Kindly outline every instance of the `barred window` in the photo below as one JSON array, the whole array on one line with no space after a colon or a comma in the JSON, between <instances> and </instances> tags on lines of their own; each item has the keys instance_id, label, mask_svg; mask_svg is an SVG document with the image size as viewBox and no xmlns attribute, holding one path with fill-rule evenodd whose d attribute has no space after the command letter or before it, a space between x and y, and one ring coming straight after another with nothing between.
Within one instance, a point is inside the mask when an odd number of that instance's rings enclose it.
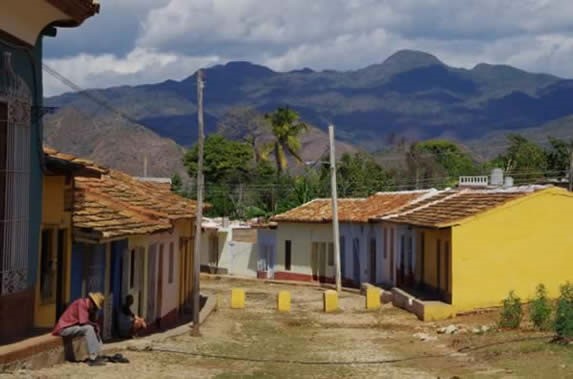
<instances>
[{"instance_id":1,"label":"barred window","mask_svg":"<svg viewBox=\"0 0 573 379\"><path fill-rule=\"evenodd\" d=\"M18 292L27 288L28 261L29 219L29 205L31 141L30 135L31 123L31 97L30 92L24 81L13 71L11 63L11 53L4 53L3 65L0 71L0 284L0 295L9 294Z\"/></svg>"}]
</instances>

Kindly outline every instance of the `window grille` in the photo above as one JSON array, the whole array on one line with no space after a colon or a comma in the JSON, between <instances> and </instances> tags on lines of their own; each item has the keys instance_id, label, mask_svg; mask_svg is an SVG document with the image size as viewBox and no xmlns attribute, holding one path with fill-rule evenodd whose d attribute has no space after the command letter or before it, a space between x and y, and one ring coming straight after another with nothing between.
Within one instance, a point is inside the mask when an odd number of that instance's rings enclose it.
<instances>
[{"instance_id":1,"label":"window grille","mask_svg":"<svg viewBox=\"0 0 573 379\"><path fill-rule=\"evenodd\" d=\"M18 292L27 288L28 263L30 182L31 132L31 93L23 79L14 72L11 61L11 53L5 52L3 56L3 64L0 70L0 201L0 294L4 295Z\"/></svg>"}]
</instances>

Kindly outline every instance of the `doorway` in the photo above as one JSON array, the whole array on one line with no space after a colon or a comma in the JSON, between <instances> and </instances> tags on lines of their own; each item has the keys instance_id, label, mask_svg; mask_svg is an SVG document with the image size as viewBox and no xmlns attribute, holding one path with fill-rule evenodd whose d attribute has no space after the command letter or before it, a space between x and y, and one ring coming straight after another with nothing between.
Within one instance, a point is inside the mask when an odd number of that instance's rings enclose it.
<instances>
[{"instance_id":1,"label":"doorway","mask_svg":"<svg viewBox=\"0 0 573 379\"><path fill-rule=\"evenodd\" d=\"M56 297L56 310L55 319L57 320L65 310L66 306L66 281L65 274L67 271L67 262L66 258L67 244L67 229L60 229L57 233L57 274Z\"/></svg>"},{"instance_id":2,"label":"doorway","mask_svg":"<svg viewBox=\"0 0 573 379\"><path fill-rule=\"evenodd\" d=\"M376 240L375 238L371 238L370 243L370 282L371 284L375 284L377 280L376 275L377 258L376 257Z\"/></svg>"},{"instance_id":3,"label":"doorway","mask_svg":"<svg viewBox=\"0 0 573 379\"><path fill-rule=\"evenodd\" d=\"M360 256L360 241L358 238L354 238L353 241L353 274L354 282L360 286L361 280Z\"/></svg>"}]
</instances>

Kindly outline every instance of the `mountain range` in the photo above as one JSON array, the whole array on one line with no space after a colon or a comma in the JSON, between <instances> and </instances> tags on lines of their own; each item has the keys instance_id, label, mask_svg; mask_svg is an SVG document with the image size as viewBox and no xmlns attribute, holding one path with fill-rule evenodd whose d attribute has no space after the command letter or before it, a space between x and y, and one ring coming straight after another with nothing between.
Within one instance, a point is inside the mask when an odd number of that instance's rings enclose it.
<instances>
[{"instance_id":1,"label":"mountain range","mask_svg":"<svg viewBox=\"0 0 573 379\"><path fill-rule=\"evenodd\" d=\"M573 113L573 81L546 74L531 73L506 65L479 64L471 69L450 67L434 56L424 52L405 50L396 53L382 62L354 71L315 71L307 68L288 72L276 72L266 67L246 62L233 62L205 69L205 120L207 133L215 132L218 120L232 107L249 106L266 113L286 104L298 111L303 119L316 127L311 151L306 151L306 159L316 159L324 150L317 147L327 144L326 128L330 122L335 124L338 138L346 149L352 150L352 146L372 151L381 150L386 144L389 136L400 136L413 140L443 137L469 142L485 138L503 138L504 133L526 129L535 136L535 128L547 128L547 123L553 122L552 132L561 133L572 126L567 117ZM182 152L181 146L191 146L196 138L196 73L183 80L136 86L124 86L66 94L46 99L46 105L57 108L56 113L45 118L46 140L57 148L120 166L130 172L141 166L142 149L155 158L150 163L151 174L162 175L182 170L181 164L174 161Z\"/></svg>"}]
</instances>

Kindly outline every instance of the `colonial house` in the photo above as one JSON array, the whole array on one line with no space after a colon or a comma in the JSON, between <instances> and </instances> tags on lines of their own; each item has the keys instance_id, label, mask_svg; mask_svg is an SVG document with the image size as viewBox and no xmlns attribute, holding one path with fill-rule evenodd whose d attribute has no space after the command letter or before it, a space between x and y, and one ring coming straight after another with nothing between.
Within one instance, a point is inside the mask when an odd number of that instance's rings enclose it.
<instances>
[{"instance_id":1,"label":"colonial house","mask_svg":"<svg viewBox=\"0 0 573 379\"><path fill-rule=\"evenodd\" d=\"M257 249L257 234L258 230L243 222L235 221L231 221L224 218L213 219L205 218L202 224L202 233L201 268L204 272L217 273L249 277L256 277L257 273L257 262L258 258Z\"/></svg>"},{"instance_id":2,"label":"colonial house","mask_svg":"<svg viewBox=\"0 0 573 379\"><path fill-rule=\"evenodd\" d=\"M73 298L79 297L90 291L103 291L112 301L105 303L109 309L104 317L105 325L104 329L113 330L113 309L118 309L128 293L135 298L133 310L144 317L150 325L150 329L169 327L178 320L178 313L190 303L192 286L193 223L196 203L172 193L168 186L151 182L144 182L120 172L112 170L100 179L77 178L74 212L74 244L72 264L72 271L76 276L76 281L72 280Z\"/></svg>"},{"instance_id":3,"label":"colonial house","mask_svg":"<svg viewBox=\"0 0 573 379\"><path fill-rule=\"evenodd\" d=\"M498 306L512 289L523 299L531 298L538 283L546 285L550 296L556 297L560 285L572 279L573 263L571 256L573 249L573 239L570 229L569 215L573 212L573 194L559 188L540 186L528 186L492 189L466 189L444 192L426 202L405 208L394 214L383 217L384 221L410 227L416 241L414 283L397 284L419 305L416 312L421 319L433 318L423 307L437 301L451 306L450 313L470 311L479 308Z\"/></svg>"},{"instance_id":4,"label":"colonial house","mask_svg":"<svg viewBox=\"0 0 573 379\"><path fill-rule=\"evenodd\" d=\"M390 213L433 194L435 190L422 191L380 192L367 198L349 199L338 199L340 231L341 274L344 284L348 286L358 286L363 282L378 283L388 281L391 275L393 264L394 243L391 237L385 236L378 224L369 222L371 218ZM316 199L299 207L274 217L273 221L277 223L277 256L274 277L278 279L303 280L322 282L332 282L335 276L334 253L332 231L332 208L330 199Z\"/></svg>"},{"instance_id":5,"label":"colonial house","mask_svg":"<svg viewBox=\"0 0 573 379\"><path fill-rule=\"evenodd\" d=\"M99 6L91 0L70 1L66 0L5 0L0 2L0 53L2 60L0 71L0 206L0 341L7 341L24 335L33 327L40 240L42 219L42 177L43 173L42 132L41 116L43 112L42 69L42 42L44 37L56 35L58 27L76 27L99 11Z\"/></svg>"},{"instance_id":6,"label":"colonial house","mask_svg":"<svg viewBox=\"0 0 573 379\"><path fill-rule=\"evenodd\" d=\"M72 241L72 227L73 193L75 177L81 176L99 178L108 171L98 166L92 162L80 159L70 155L61 153L53 149L44 148L44 156L45 168L43 182L42 223L37 274L35 299L34 326L40 328L51 328L64 309L70 298L70 272Z\"/></svg>"}]
</instances>

